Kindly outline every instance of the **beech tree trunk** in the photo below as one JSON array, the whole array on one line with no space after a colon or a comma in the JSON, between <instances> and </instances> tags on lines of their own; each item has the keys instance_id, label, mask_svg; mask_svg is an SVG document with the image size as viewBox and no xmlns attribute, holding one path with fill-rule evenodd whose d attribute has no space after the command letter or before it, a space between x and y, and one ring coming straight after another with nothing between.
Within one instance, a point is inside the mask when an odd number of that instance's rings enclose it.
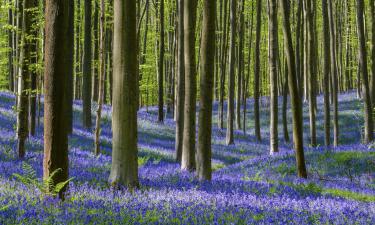
<instances>
[{"instance_id":1,"label":"beech tree trunk","mask_svg":"<svg viewBox=\"0 0 375 225\"><path fill-rule=\"evenodd\" d=\"M70 1L62 0L46 0L45 25L45 62L44 85L44 148L43 171L44 180L58 169L62 170L54 176L53 182L56 184L67 180L69 172L68 165L68 142L67 121L65 116L66 108L66 100L65 96L67 91L67 87L68 59L68 43L67 37L69 18L69 7ZM63 200L66 187L59 192L59 197Z\"/></svg>"},{"instance_id":2,"label":"beech tree trunk","mask_svg":"<svg viewBox=\"0 0 375 225\"><path fill-rule=\"evenodd\" d=\"M268 0L269 7L269 24L268 22L269 30L268 28L269 34L269 52L268 50L269 58L269 62L270 84L271 88L270 93L271 97L270 112L270 155L279 151L278 148L278 89L277 85L278 75L277 67L278 63L277 64L278 52L278 31L277 8L277 0Z\"/></svg>"},{"instance_id":3,"label":"beech tree trunk","mask_svg":"<svg viewBox=\"0 0 375 225\"><path fill-rule=\"evenodd\" d=\"M204 180L211 180L211 146L212 114L213 88L214 77L215 61L215 35L216 5L216 0L205 0L203 10L202 40L201 43L201 70L200 93L200 103L198 137L197 160L197 174L199 179Z\"/></svg>"},{"instance_id":4,"label":"beech tree trunk","mask_svg":"<svg viewBox=\"0 0 375 225\"><path fill-rule=\"evenodd\" d=\"M91 123L91 94L92 82L91 78L92 58L91 47L92 43L91 28L92 24L91 21L91 17L92 7L91 0L85 0L84 11L85 9L84 30L84 42L83 65L83 82L82 87L83 105L83 109L82 113L83 117L83 126L86 128L91 128L92 124Z\"/></svg>"},{"instance_id":5,"label":"beech tree trunk","mask_svg":"<svg viewBox=\"0 0 375 225\"><path fill-rule=\"evenodd\" d=\"M109 181L111 185L117 187L124 186L130 189L139 187L138 174L138 168L137 127L137 118L138 100L133 96L137 96L137 81L138 63L137 54L134 54L137 45L136 18L136 1L130 0L114 0L114 24L113 73L113 114L112 120L113 140L112 163Z\"/></svg>"},{"instance_id":6,"label":"beech tree trunk","mask_svg":"<svg viewBox=\"0 0 375 225\"><path fill-rule=\"evenodd\" d=\"M183 144L184 118L184 109L185 87L185 77L184 70L185 72L184 61L184 0L178 0L178 35L177 66L178 66L177 73L177 81L176 116L176 142L175 146L176 156L176 161L181 162Z\"/></svg>"},{"instance_id":7,"label":"beech tree trunk","mask_svg":"<svg viewBox=\"0 0 375 225\"><path fill-rule=\"evenodd\" d=\"M254 74L254 112L255 132L256 140L261 142L260 123L259 101L260 87L260 55L260 41L262 17L261 18L262 4L262 0L256 0L257 4L257 14L256 35L255 52L254 59L255 57Z\"/></svg>"},{"instance_id":8,"label":"beech tree trunk","mask_svg":"<svg viewBox=\"0 0 375 225\"><path fill-rule=\"evenodd\" d=\"M280 4L281 12L283 19L283 29L284 39L285 53L287 61L288 67L288 75L289 91L291 96L291 100L293 121L293 136L294 146L296 154L296 160L298 176L302 178L307 178L307 174L305 162L303 143L303 129L302 112L302 107L300 95L298 89L297 82L297 78L294 55L292 39L291 34L289 16L289 9L288 0L280 0Z\"/></svg>"},{"instance_id":9,"label":"beech tree trunk","mask_svg":"<svg viewBox=\"0 0 375 225\"><path fill-rule=\"evenodd\" d=\"M230 7L231 11L230 12L231 30L230 34L229 65L228 90L227 113L227 123L226 144L229 145L234 144L234 134L233 130L234 120L234 103L235 75L235 57L236 29L236 6L237 8L236 0L231 0L230 3Z\"/></svg>"},{"instance_id":10,"label":"beech tree trunk","mask_svg":"<svg viewBox=\"0 0 375 225\"><path fill-rule=\"evenodd\" d=\"M367 59L366 43L365 36L365 32L363 15L364 9L364 0L357 0L357 27L358 31L359 51L359 61L361 72L362 83L362 87L364 106L364 116L365 120L364 137L364 143L370 143L373 139L373 112L370 95L368 78Z\"/></svg>"},{"instance_id":11,"label":"beech tree trunk","mask_svg":"<svg viewBox=\"0 0 375 225\"><path fill-rule=\"evenodd\" d=\"M197 90L196 75L195 50L195 36L196 20L197 0L185 0L184 3L184 37L185 71L185 96L184 119L184 125L183 146L181 168L183 170L195 170L195 146L196 124L196 94Z\"/></svg>"}]
</instances>

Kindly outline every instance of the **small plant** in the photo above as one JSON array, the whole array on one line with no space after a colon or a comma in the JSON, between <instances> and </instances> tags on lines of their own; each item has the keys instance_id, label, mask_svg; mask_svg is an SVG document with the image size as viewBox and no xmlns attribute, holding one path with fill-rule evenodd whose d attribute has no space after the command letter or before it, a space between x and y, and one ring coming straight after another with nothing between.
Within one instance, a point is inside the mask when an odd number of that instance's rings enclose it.
<instances>
[{"instance_id":1,"label":"small plant","mask_svg":"<svg viewBox=\"0 0 375 225\"><path fill-rule=\"evenodd\" d=\"M35 187L40 190L43 195L50 195L54 197L58 195L58 194L68 183L74 179L75 178L71 178L65 181L54 184L53 178L63 170L60 168L52 172L48 178L43 180L43 182L40 182L36 175L36 171L32 168L32 166L24 162L22 165L22 169L24 173L24 176L16 173L12 175L15 177L25 185L30 188L34 188Z\"/></svg>"}]
</instances>

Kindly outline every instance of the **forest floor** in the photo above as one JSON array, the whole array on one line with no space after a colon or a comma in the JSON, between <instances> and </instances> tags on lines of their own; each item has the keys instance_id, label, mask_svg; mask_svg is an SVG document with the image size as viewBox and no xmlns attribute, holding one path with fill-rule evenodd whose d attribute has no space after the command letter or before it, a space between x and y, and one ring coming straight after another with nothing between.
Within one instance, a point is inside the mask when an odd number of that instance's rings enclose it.
<instances>
[{"instance_id":1,"label":"forest floor","mask_svg":"<svg viewBox=\"0 0 375 225\"><path fill-rule=\"evenodd\" d=\"M225 130L217 129L217 104L214 108L213 151L213 180L209 182L199 182L192 173L180 171L178 164L173 161L175 131L173 119L168 115L163 125L157 122L157 111L156 107L142 108L139 113L139 173L141 189L132 193L111 190L107 181L109 176L111 161L111 118L110 107L104 106L103 130L101 135L102 153L98 158L93 155L93 131L84 130L80 121L82 105L77 101L74 105L74 131L69 140L70 177L74 178L70 184L68 194L64 202L44 195L42 186L43 128L39 125L36 137L29 137L26 159L22 161L17 159L16 155L14 96L3 91L0 95L0 224L375 224L375 149L370 146L360 144L363 121L362 104L356 97L354 92L340 95L339 115L340 135L340 147L327 150L322 147L312 148L308 147L308 106L304 105L305 143L305 153L309 177L305 180L296 178L295 161L291 143L284 143L280 109L280 153L269 157L269 138L268 133L269 121L268 102L267 98L262 99L261 121L263 141L255 142L253 126L252 99L248 101L249 110L247 117L248 134L244 135L241 130L235 131L235 146L225 146ZM322 97L318 97L317 131L319 144L323 146L323 112ZM291 113L288 111L289 133L291 137ZM20 181L27 176L32 182ZM15 174L22 175L18 179Z\"/></svg>"}]
</instances>

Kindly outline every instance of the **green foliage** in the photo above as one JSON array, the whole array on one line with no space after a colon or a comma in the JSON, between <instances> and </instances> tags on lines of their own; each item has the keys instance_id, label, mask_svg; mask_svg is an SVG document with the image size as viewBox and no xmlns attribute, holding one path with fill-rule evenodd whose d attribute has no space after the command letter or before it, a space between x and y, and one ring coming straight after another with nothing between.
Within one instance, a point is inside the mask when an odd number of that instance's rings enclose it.
<instances>
[{"instance_id":1,"label":"green foliage","mask_svg":"<svg viewBox=\"0 0 375 225\"><path fill-rule=\"evenodd\" d=\"M138 166L141 167L145 165L150 159L150 156L146 156L144 157L138 157Z\"/></svg>"},{"instance_id":2,"label":"green foliage","mask_svg":"<svg viewBox=\"0 0 375 225\"><path fill-rule=\"evenodd\" d=\"M346 190L336 189L326 189L322 192L324 193L339 197L361 201L366 202L375 202L375 195L371 195L354 192Z\"/></svg>"},{"instance_id":3,"label":"green foliage","mask_svg":"<svg viewBox=\"0 0 375 225\"><path fill-rule=\"evenodd\" d=\"M39 180L36 175L36 171L32 168L32 166L24 162L22 165L22 169L24 173L24 175L17 174L13 174L14 177L18 179L22 183L30 188L37 188L44 195L46 195L57 196L60 191L71 181L75 178L71 178L65 181L60 182L56 184L54 184L54 178L57 174L61 172L62 170L61 168L57 169L51 173L49 177L41 182Z\"/></svg>"}]
</instances>

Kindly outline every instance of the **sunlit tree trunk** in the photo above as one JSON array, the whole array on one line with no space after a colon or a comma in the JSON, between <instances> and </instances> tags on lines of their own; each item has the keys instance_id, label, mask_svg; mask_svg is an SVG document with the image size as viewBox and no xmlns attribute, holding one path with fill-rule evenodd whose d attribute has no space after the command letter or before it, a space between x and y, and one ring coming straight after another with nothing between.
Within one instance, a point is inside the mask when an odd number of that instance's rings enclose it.
<instances>
[{"instance_id":1,"label":"sunlit tree trunk","mask_svg":"<svg viewBox=\"0 0 375 225\"><path fill-rule=\"evenodd\" d=\"M184 124L183 146L181 166L181 169L190 171L195 169L195 150L196 120L196 93L197 89L196 76L195 49L195 36L196 20L197 0L185 0L184 3L184 39L185 73L185 91Z\"/></svg>"},{"instance_id":2,"label":"sunlit tree trunk","mask_svg":"<svg viewBox=\"0 0 375 225\"><path fill-rule=\"evenodd\" d=\"M293 119L293 136L294 146L296 154L296 160L298 176L302 178L307 178L307 174L305 162L303 143L303 129L302 112L301 114L302 107L301 100L299 94L297 83L297 78L294 55L292 39L291 34L289 16L289 6L287 0L280 0L280 4L281 12L283 19L283 31L284 37L285 53L287 61L288 67L288 76L289 90L291 98L292 113Z\"/></svg>"},{"instance_id":3,"label":"sunlit tree trunk","mask_svg":"<svg viewBox=\"0 0 375 225\"><path fill-rule=\"evenodd\" d=\"M113 112L112 119L113 141L112 163L109 181L112 186L124 186L130 189L139 187L138 174L138 162L137 157L138 153L137 142L137 118L138 100L133 96L137 96L137 72L138 63L137 54L134 54L137 44L136 21L136 2L132 0L114 0L114 33L113 64L114 68L113 81Z\"/></svg>"}]
</instances>

